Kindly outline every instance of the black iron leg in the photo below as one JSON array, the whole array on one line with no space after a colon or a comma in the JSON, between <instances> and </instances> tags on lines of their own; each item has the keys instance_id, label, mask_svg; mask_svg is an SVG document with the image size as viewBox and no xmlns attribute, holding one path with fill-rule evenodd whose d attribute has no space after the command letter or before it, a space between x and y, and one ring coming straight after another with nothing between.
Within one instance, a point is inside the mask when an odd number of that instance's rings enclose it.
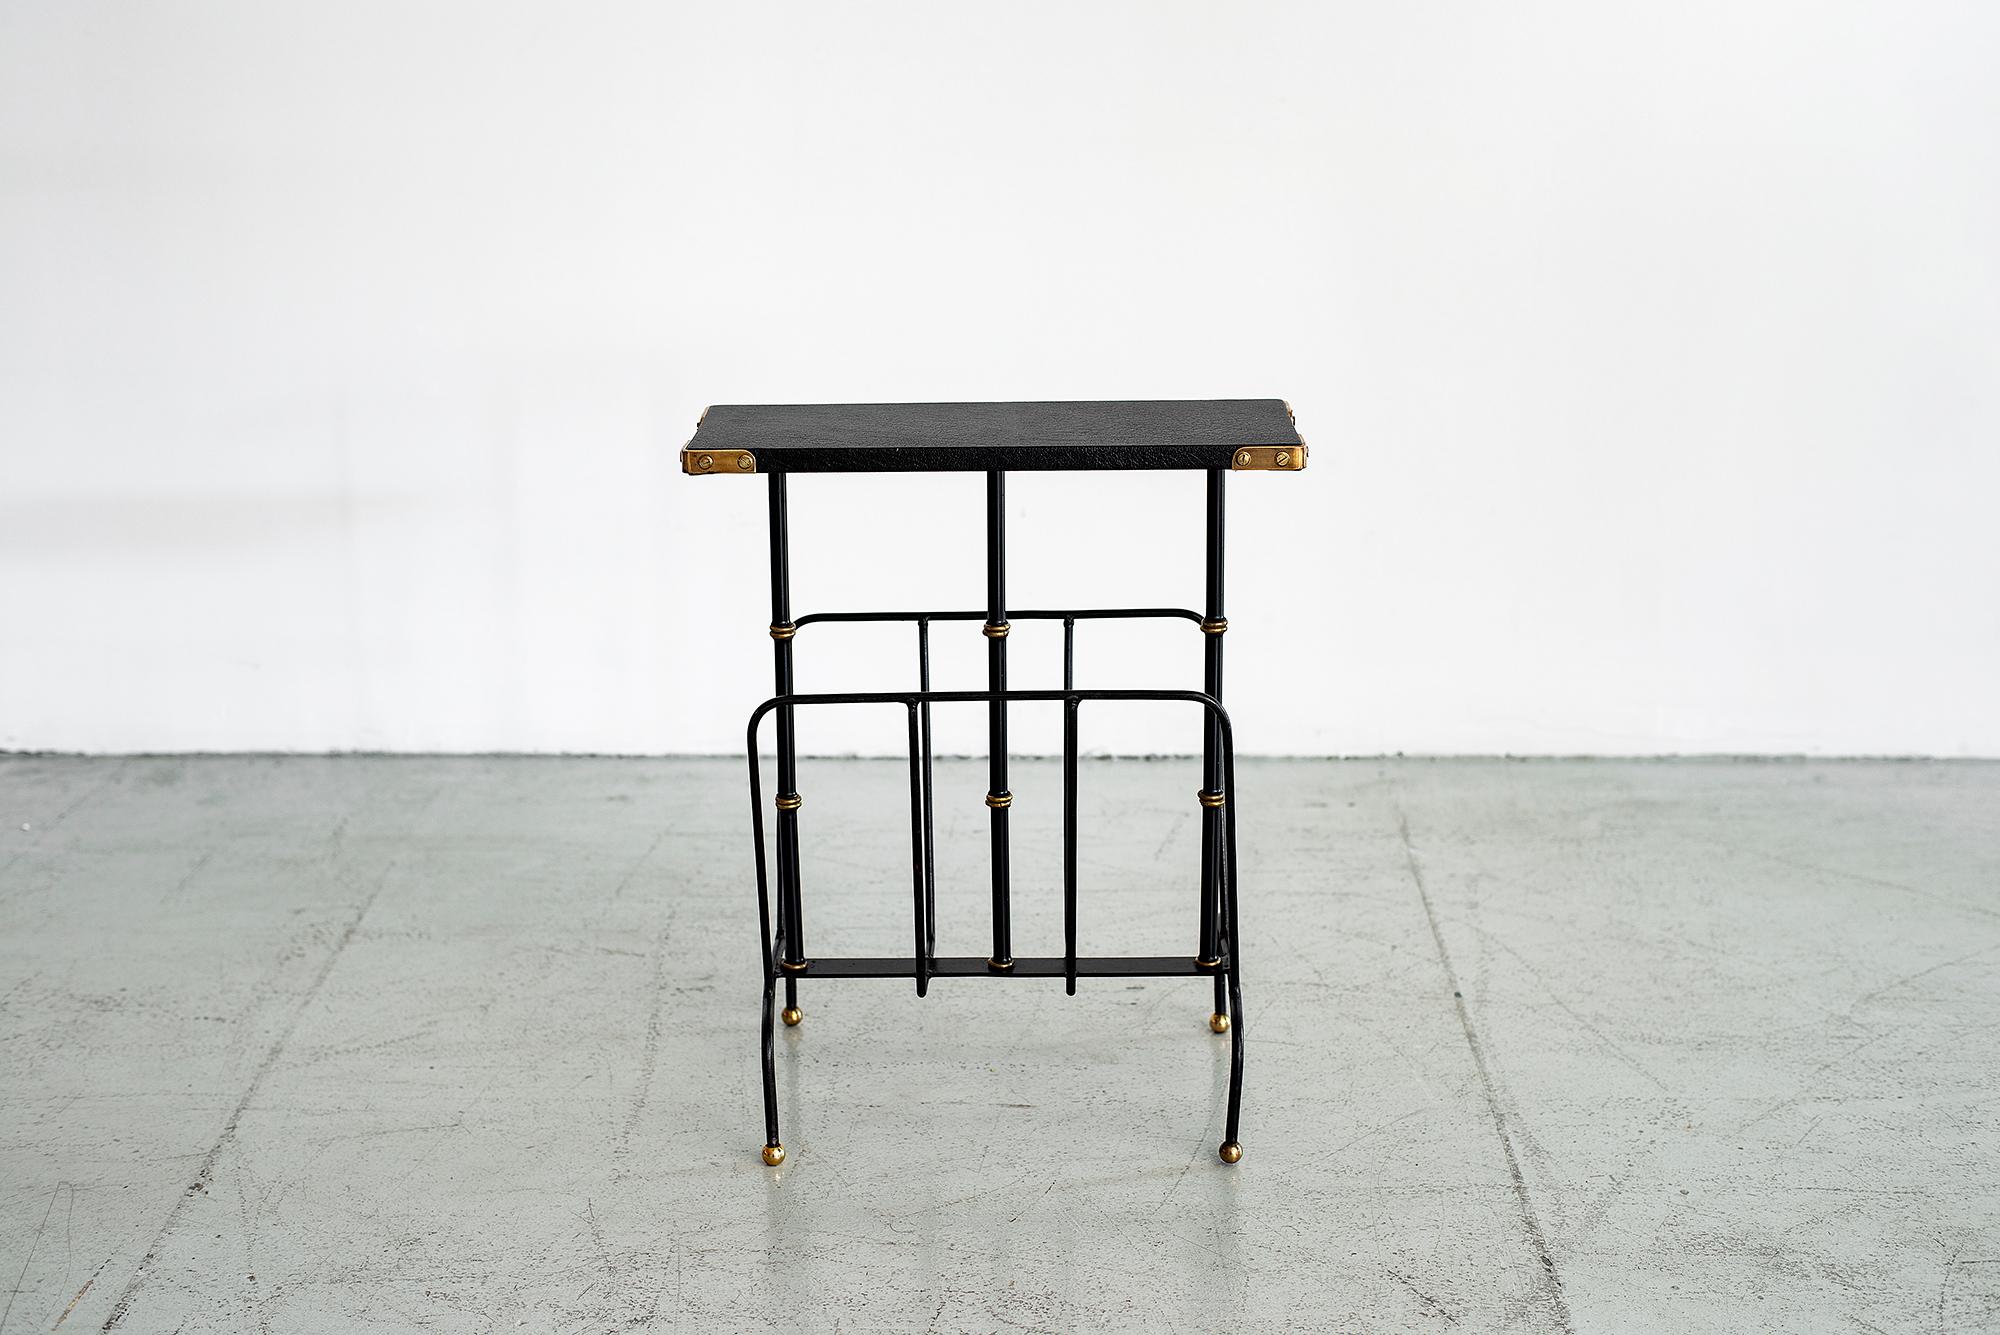
<instances>
[{"instance_id":1,"label":"black iron leg","mask_svg":"<svg viewBox=\"0 0 2000 1335\"><path fill-rule=\"evenodd\" d=\"M934 789L932 755L931 706L927 701L919 707L922 808L922 834L924 853L923 921L925 926L923 949L926 959L935 955L935 922ZM919 620L919 690L930 691L929 620ZM919 991L923 993L925 985L920 982Z\"/></svg>"},{"instance_id":2,"label":"black iron leg","mask_svg":"<svg viewBox=\"0 0 2000 1335\"><path fill-rule=\"evenodd\" d=\"M1078 769L1078 701L1068 700L1064 704L1063 804L1063 867L1066 994L1075 995L1077 976L1077 876L1078 800L1077 791ZM1070 689L1068 657L1066 652L1065 689Z\"/></svg>"},{"instance_id":3,"label":"black iron leg","mask_svg":"<svg viewBox=\"0 0 2000 1335\"><path fill-rule=\"evenodd\" d=\"M803 1018L798 1002L796 973L804 966L797 813L802 803L797 787L794 711L788 706L777 711L777 841L779 934L785 945L778 967L785 972L785 1006L781 1017L787 1026L797 1025ZM793 638L796 632L789 609L789 573L786 477L780 472L769 477L769 537L775 694L783 696L793 693Z\"/></svg>"},{"instance_id":4,"label":"black iron leg","mask_svg":"<svg viewBox=\"0 0 2000 1335\"><path fill-rule=\"evenodd\" d=\"M1225 1140L1217 1151L1223 1163L1239 1162L1243 1153L1240 1141L1240 1117L1245 1041L1239 975L1233 964L1226 973L1229 993L1237 1021L1232 1029L1232 1050Z\"/></svg>"},{"instance_id":5,"label":"black iron leg","mask_svg":"<svg viewBox=\"0 0 2000 1335\"><path fill-rule=\"evenodd\" d=\"M767 1137L761 1156L767 1165L775 1167L782 1163L786 1153L781 1141L779 1132L774 1060L775 1029L773 1015L776 977L767 973L763 990L761 1041L761 1054L764 1106Z\"/></svg>"},{"instance_id":6,"label":"black iron leg","mask_svg":"<svg viewBox=\"0 0 2000 1335\"><path fill-rule=\"evenodd\" d=\"M1214 1006L1209 1023L1214 1033L1228 1032L1232 1009L1220 963L1220 887L1224 873L1220 832L1223 801L1230 799L1221 782L1221 740L1217 720L1204 715L1201 882L1199 911L1201 963L1219 967L1214 979ZM1206 485L1206 583L1204 619L1204 693L1220 703L1223 689L1223 635L1228 625L1224 613L1224 470L1209 470Z\"/></svg>"},{"instance_id":7,"label":"black iron leg","mask_svg":"<svg viewBox=\"0 0 2000 1335\"><path fill-rule=\"evenodd\" d=\"M1008 705L1002 698L989 702L989 791L985 799L991 815L993 950L988 967L995 971L1012 970L1010 904L1010 847L1009 810L1012 800L1008 776ZM988 618L982 630L988 640L988 690L998 693L1006 690L1006 638L1009 630L1005 593L1005 525L1004 472L994 471L987 474L987 556Z\"/></svg>"},{"instance_id":8,"label":"black iron leg","mask_svg":"<svg viewBox=\"0 0 2000 1335\"><path fill-rule=\"evenodd\" d=\"M1245 1027L1241 993L1236 845L1236 814L1232 744L1225 739L1223 745L1223 768L1229 803L1223 810L1221 897L1222 901L1221 947L1229 958L1226 973L1229 999L1235 1022L1231 1028L1232 1051L1225 1139L1218 1152L1223 1162L1232 1164L1241 1160L1240 1114L1245 1055ZM1218 976L1218 988L1223 980Z\"/></svg>"},{"instance_id":9,"label":"black iron leg","mask_svg":"<svg viewBox=\"0 0 2000 1335\"><path fill-rule=\"evenodd\" d=\"M771 897L765 850L761 779L755 719L746 733L754 851L754 863L760 926L760 963L763 976L760 1040L762 1082L767 1138L762 1150L763 1162L776 1168L787 1156L779 1134L774 1062L775 1034L773 1012L779 961L783 954L785 938L781 929L774 939L771 929Z\"/></svg>"},{"instance_id":10,"label":"black iron leg","mask_svg":"<svg viewBox=\"0 0 2000 1335\"><path fill-rule=\"evenodd\" d=\"M923 767L923 748L925 744L919 706L912 702L907 712L913 892L913 970L917 995L926 996L930 974L928 910L931 898L930 866L925 827L925 789Z\"/></svg>"}]
</instances>

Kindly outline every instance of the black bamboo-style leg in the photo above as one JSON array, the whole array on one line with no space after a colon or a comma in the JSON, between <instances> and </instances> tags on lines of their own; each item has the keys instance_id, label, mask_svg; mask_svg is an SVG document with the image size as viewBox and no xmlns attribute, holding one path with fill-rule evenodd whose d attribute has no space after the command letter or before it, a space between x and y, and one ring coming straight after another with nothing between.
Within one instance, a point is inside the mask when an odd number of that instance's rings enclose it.
<instances>
[{"instance_id":1,"label":"black bamboo-style leg","mask_svg":"<svg viewBox=\"0 0 2000 1335\"><path fill-rule=\"evenodd\" d=\"M989 701L989 791L985 799L991 816L993 950L988 967L995 971L1011 970L1010 849L1009 810L1012 800L1008 776L1008 706L1003 699ZM1005 523L1004 472L994 471L987 473L987 559L988 615L983 631L988 640L988 690L998 693L1006 689L1006 638L1009 630L1005 594Z\"/></svg>"},{"instance_id":2,"label":"black bamboo-style leg","mask_svg":"<svg viewBox=\"0 0 2000 1335\"><path fill-rule=\"evenodd\" d=\"M777 711L777 850L779 931L786 945L778 965L785 973L785 1006L780 1016L787 1026L797 1025L803 1017L798 1001L796 973L804 968L799 852L798 810L803 802L797 790L796 746L793 710L788 706ZM774 650L775 695L790 695L794 689L792 640L796 632L790 613L786 476L780 472L769 476L769 524L772 621L770 629Z\"/></svg>"},{"instance_id":3,"label":"black bamboo-style leg","mask_svg":"<svg viewBox=\"0 0 2000 1335\"><path fill-rule=\"evenodd\" d=\"M1221 784L1220 726L1212 716L1204 716L1201 882L1200 893L1200 962L1220 966L1220 885L1224 874L1220 832L1222 803L1234 797ZM1224 498L1225 470L1209 470L1206 485L1206 583L1204 619L1204 693L1220 703L1223 689L1223 635L1228 625L1224 613ZM1215 1033L1228 1032L1232 1008L1220 968L1214 977L1214 1006L1209 1025Z\"/></svg>"}]
</instances>

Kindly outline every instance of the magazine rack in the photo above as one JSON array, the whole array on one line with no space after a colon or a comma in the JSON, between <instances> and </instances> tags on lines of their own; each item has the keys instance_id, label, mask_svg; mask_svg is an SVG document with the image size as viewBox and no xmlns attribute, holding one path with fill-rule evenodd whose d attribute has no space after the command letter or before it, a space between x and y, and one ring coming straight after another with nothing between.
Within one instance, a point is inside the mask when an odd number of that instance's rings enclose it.
<instances>
[{"instance_id":1,"label":"magazine rack","mask_svg":"<svg viewBox=\"0 0 2000 1335\"><path fill-rule=\"evenodd\" d=\"M782 1164L774 1065L775 988L784 985L783 1024L801 1023L800 982L863 978L911 978L921 998L934 978L1061 978L1073 996L1079 979L1192 976L1213 978L1212 1031L1232 1039L1226 1134L1218 1153L1225 1164L1240 1161L1239 1125L1244 1049L1238 942L1232 730L1221 702L1224 632L1224 483L1230 471L1297 471L1308 453L1280 399L1104 402L715 406L705 412L681 460L690 476L767 476L775 691L750 716L746 737L764 973L761 1041L767 1165ZM1118 701L1179 701L1204 712L1201 871L1195 951L1178 957L1077 956L1077 720L1083 705ZM1183 608L1011 609L1005 595L1005 481L1008 471L1200 470L1206 473L1206 599L1202 613ZM899 705L905 712L908 746L913 934L909 956L829 959L806 954L799 855L801 795L797 790L795 718L801 708L853 704ZM789 591L787 479L793 473L975 471L986 474L987 597L984 610L823 612L793 617ZM936 956L931 714L934 704L984 703L988 717L993 952L986 958ZM1008 709L1019 702L1063 703L1063 877L1065 952L1061 957L1015 957L1011 946ZM1079 690L1073 686L1076 623L1112 619L1180 619L1197 624L1205 642L1203 690ZM907 622L916 625L919 690L796 694L792 645L799 630L818 622ZM1063 626L1063 689L1009 690L1006 639L1013 620L1059 620ZM987 643L987 690L932 691L929 654L932 623L979 621ZM775 868L767 867L759 751L760 725L776 715Z\"/></svg>"}]
</instances>

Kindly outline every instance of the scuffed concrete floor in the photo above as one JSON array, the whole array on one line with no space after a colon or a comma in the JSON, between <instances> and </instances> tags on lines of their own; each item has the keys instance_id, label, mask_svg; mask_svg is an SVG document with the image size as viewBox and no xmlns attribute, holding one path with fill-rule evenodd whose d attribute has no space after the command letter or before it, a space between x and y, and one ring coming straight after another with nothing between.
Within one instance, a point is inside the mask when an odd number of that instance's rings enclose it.
<instances>
[{"instance_id":1,"label":"scuffed concrete floor","mask_svg":"<svg viewBox=\"0 0 2000 1335\"><path fill-rule=\"evenodd\" d=\"M1205 982L1061 984L941 981L921 1004L906 983L808 986L806 1024L779 1043L786 1167L759 1163L756 952L741 767L725 760L9 758L0 765L0 1330L130 1332L984 1330L1957 1331L2000 1328L2000 768L1973 764L1256 762L1240 775L1249 1065L1242 1164L1217 1163L1227 1043L1208 1034ZM1085 767L1084 950L1179 953L1193 928L1194 764L1114 761ZM892 762L806 764L810 950L891 954L909 938L904 771ZM942 949L985 953L982 767L949 764L940 790ZM1056 771L1029 763L1016 785L1018 954L1057 953Z\"/></svg>"}]
</instances>

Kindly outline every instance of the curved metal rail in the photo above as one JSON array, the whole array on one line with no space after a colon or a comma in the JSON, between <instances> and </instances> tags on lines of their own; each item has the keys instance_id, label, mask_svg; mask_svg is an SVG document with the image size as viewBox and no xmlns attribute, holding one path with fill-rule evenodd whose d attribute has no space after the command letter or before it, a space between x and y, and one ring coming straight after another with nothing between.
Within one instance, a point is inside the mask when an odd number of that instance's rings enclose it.
<instances>
[{"instance_id":1,"label":"curved metal rail","mask_svg":"<svg viewBox=\"0 0 2000 1335\"><path fill-rule=\"evenodd\" d=\"M1227 1139L1237 1142L1245 1041L1239 977L1233 734L1227 710L1204 692L1162 689L1079 689L1069 686L1059 690L886 691L782 694L766 699L750 714L746 739L764 982L762 1057L768 1146L780 1147L777 1118L772 1015L776 984L783 977L789 999L799 980L809 978L913 978L918 996L924 996L933 977L1062 977L1071 996L1080 977L1213 976L1219 993L1226 985L1232 1016ZM912 854L913 948L910 958L787 958L785 923L774 933L765 840L759 738L762 721L776 710L785 718L797 707L859 704L902 705L908 714ZM1203 708L1217 744L1221 787L1205 791L1204 807L1221 807L1222 824L1215 878L1219 902L1212 938L1204 931L1202 944L1213 956L1079 958L1077 951L1077 823L1078 716L1083 703L1100 702L1185 702ZM935 953L935 894L929 773L929 707L936 704L1009 704L1038 702L1064 705L1063 839L1065 954L1057 959L939 959ZM902 614L849 614L856 620L899 620ZM1066 654L1065 681L1072 679ZM928 680L927 644L923 677ZM1067 621L1079 613L1057 613Z\"/></svg>"}]
</instances>

